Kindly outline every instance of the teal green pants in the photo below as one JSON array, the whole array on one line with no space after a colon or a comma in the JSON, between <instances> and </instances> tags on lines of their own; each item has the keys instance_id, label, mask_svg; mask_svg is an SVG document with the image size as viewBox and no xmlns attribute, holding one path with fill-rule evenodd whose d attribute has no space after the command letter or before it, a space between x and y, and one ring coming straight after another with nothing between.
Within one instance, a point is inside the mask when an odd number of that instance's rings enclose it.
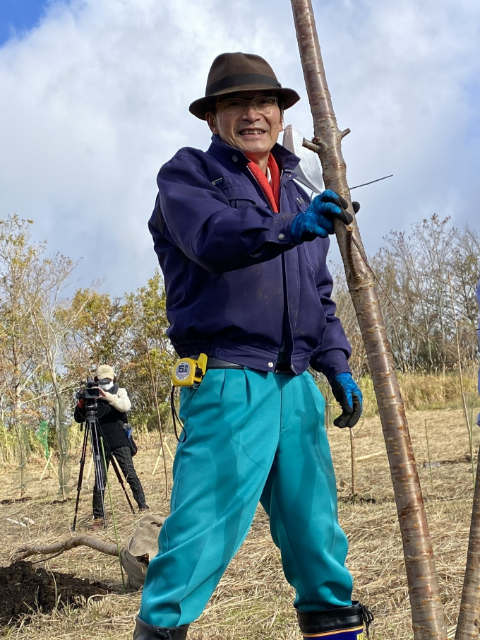
<instances>
[{"instance_id":1,"label":"teal green pants","mask_svg":"<svg viewBox=\"0 0 480 640\"><path fill-rule=\"evenodd\" d=\"M174 479L171 501L171 513L161 529L158 555L149 563L139 617L154 626L175 627L190 623L200 616L229 563L247 535L259 501L269 515L272 538L280 550L285 577L296 590L295 606L305 611L351 605L352 578L344 564L347 551L347 540L338 522L336 486L329 445L324 426L324 400L309 373L300 375L265 373L252 370L219 369L208 371L198 389L182 389L180 414L185 426L186 439L178 445L173 471Z\"/></svg>"}]
</instances>

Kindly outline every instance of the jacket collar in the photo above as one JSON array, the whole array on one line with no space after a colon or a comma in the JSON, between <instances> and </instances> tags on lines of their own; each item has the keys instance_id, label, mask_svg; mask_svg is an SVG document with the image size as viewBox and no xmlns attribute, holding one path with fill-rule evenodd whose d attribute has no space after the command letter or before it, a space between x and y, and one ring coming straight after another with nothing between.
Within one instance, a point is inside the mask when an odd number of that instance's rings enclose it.
<instances>
[{"instance_id":1,"label":"jacket collar","mask_svg":"<svg viewBox=\"0 0 480 640\"><path fill-rule=\"evenodd\" d=\"M225 160L231 165L238 167L246 167L250 161L243 153L243 152L228 145L215 133L212 137L212 142L207 152L226 163ZM277 142L271 151L279 167L280 171L293 171L299 163L300 159Z\"/></svg>"}]
</instances>

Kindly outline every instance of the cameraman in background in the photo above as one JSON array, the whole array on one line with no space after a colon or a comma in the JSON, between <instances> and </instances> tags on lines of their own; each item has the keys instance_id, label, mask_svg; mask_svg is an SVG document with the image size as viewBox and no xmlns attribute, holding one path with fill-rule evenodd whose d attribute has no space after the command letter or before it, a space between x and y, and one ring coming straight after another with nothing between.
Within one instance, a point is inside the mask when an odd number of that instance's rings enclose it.
<instances>
[{"instance_id":1,"label":"cameraman in background","mask_svg":"<svg viewBox=\"0 0 480 640\"><path fill-rule=\"evenodd\" d=\"M121 470L131 489L138 506L139 511L144 511L149 508L146 503L143 489L133 464L132 451L124 426L128 422L126 413L131 409L131 403L125 388L120 388L117 383L113 368L108 365L100 365L94 379L98 386L99 390L97 424L98 436L103 438L105 456L107 471L113 454ZM93 492L93 509L94 527L103 527L103 515L104 491L99 490L96 481ZM85 422L84 399L79 398L74 414L74 418L77 423ZM103 485L106 486L106 477L104 465L102 463L101 468L104 474ZM103 455L100 450L100 456L103 461Z\"/></svg>"}]
</instances>

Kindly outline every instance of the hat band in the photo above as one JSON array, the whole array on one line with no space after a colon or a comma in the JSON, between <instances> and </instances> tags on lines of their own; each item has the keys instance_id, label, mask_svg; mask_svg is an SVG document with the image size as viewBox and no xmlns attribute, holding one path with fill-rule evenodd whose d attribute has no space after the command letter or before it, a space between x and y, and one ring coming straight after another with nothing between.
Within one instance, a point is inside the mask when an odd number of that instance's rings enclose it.
<instances>
[{"instance_id":1,"label":"hat band","mask_svg":"<svg viewBox=\"0 0 480 640\"><path fill-rule=\"evenodd\" d=\"M280 84L276 79L264 74L246 73L227 76L207 86L206 93L206 97L214 95L220 91L230 88L257 84L262 85L266 85L273 88L281 88Z\"/></svg>"}]
</instances>

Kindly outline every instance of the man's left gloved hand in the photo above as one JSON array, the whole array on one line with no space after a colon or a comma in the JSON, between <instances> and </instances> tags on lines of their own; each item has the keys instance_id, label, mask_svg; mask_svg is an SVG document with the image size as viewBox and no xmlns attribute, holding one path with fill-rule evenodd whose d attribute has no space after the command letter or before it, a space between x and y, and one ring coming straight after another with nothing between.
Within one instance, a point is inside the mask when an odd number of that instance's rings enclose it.
<instances>
[{"instance_id":1,"label":"man's left gloved hand","mask_svg":"<svg viewBox=\"0 0 480 640\"><path fill-rule=\"evenodd\" d=\"M314 198L307 209L303 212L298 214L293 221L291 227L292 237L296 243L313 240L317 237L325 238L334 233L334 220L339 218L345 225L349 225L353 221L353 217L347 210L348 202L332 190L327 189Z\"/></svg>"},{"instance_id":2,"label":"man's left gloved hand","mask_svg":"<svg viewBox=\"0 0 480 640\"><path fill-rule=\"evenodd\" d=\"M332 392L336 399L342 407L342 414L334 420L334 425L341 428L348 427L354 427L357 423L362 413L363 397L362 393L350 373L343 373L336 375L331 382Z\"/></svg>"}]
</instances>

